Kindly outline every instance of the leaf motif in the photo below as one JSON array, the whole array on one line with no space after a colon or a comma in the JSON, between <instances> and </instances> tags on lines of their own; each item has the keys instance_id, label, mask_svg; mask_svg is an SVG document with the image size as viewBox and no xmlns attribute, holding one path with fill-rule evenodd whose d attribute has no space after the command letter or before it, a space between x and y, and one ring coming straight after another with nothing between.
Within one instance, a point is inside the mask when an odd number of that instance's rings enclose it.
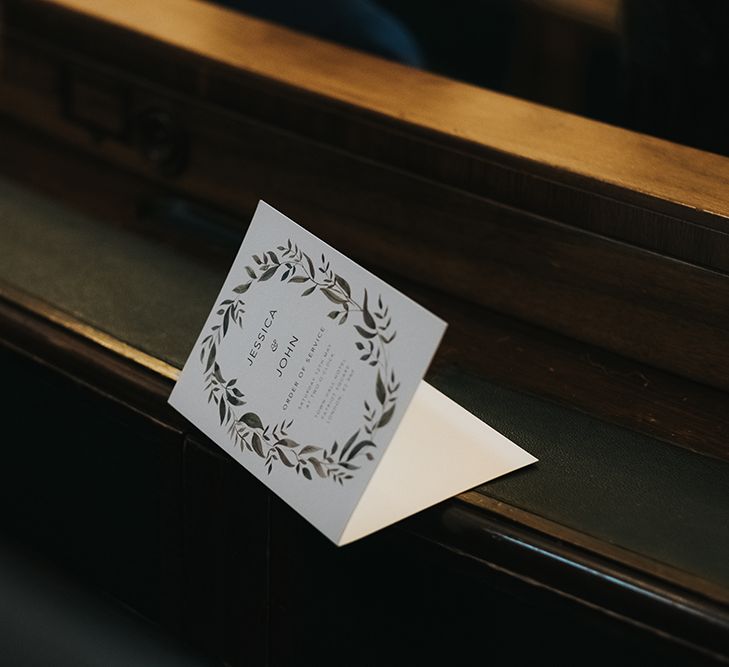
<instances>
[{"instance_id":1,"label":"leaf motif","mask_svg":"<svg viewBox=\"0 0 729 667\"><path fill-rule=\"evenodd\" d=\"M246 266L245 268L247 273L249 277L255 280L257 276L255 272L250 266Z\"/></svg>"},{"instance_id":2,"label":"leaf motif","mask_svg":"<svg viewBox=\"0 0 729 667\"><path fill-rule=\"evenodd\" d=\"M384 412L377 425L378 429L382 427L389 423L394 413L395 405L391 406L386 412Z\"/></svg>"},{"instance_id":3,"label":"leaf motif","mask_svg":"<svg viewBox=\"0 0 729 667\"><path fill-rule=\"evenodd\" d=\"M321 288L322 293L332 302L338 304L343 304L347 302L347 300L343 298L328 288Z\"/></svg>"},{"instance_id":4,"label":"leaf motif","mask_svg":"<svg viewBox=\"0 0 729 667\"><path fill-rule=\"evenodd\" d=\"M241 399L236 397L229 393L227 393L227 397L228 401L231 405L237 406L241 406L245 404L245 401L241 400Z\"/></svg>"},{"instance_id":5,"label":"leaf motif","mask_svg":"<svg viewBox=\"0 0 729 667\"><path fill-rule=\"evenodd\" d=\"M302 471L303 476L307 479L310 480L312 479L311 473L309 469L307 468L303 468Z\"/></svg>"},{"instance_id":6,"label":"leaf motif","mask_svg":"<svg viewBox=\"0 0 729 667\"><path fill-rule=\"evenodd\" d=\"M323 465L319 460L311 456L308 460L314 468L317 473L321 478L325 478L328 476L326 468Z\"/></svg>"},{"instance_id":7,"label":"leaf motif","mask_svg":"<svg viewBox=\"0 0 729 667\"><path fill-rule=\"evenodd\" d=\"M359 429L350 437L343 448L339 458L342 460L345 456L352 445L355 441L359 434Z\"/></svg>"},{"instance_id":8,"label":"leaf motif","mask_svg":"<svg viewBox=\"0 0 729 667\"><path fill-rule=\"evenodd\" d=\"M308 255L304 255L304 256L306 260L309 271L309 275L313 278L315 274L315 271L314 266L312 261Z\"/></svg>"},{"instance_id":9,"label":"leaf motif","mask_svg":"<svg viewBox=\"0 0 729 667\"><path fill-rule=\"evenodd\" d=\"M289 283L304 283L308 281L308 278L305 276L294 276L289 279Z\"/></svg>"},{"instance_id":10,"label":"leaf motif","mask_svg":"<svg viewBox=\"0 0 729 667\"><path fill-rule=\"evenodd\" d=\"M316 452L321 450L321 448L310 445L306 445L300 450L299 455L302 456Z\"/></svg>"},{"instance_id":11,"label":"leaf motif","mask_svg":"<svg viewBox=\"0 0 729 667\"><path fill-rule=\"evenodd\" d=\"M223 322L223 335L225 336L227 333L228 328L230 320L230 316L231 312L229 308L228 310L226 310Z\"/></svg>"},{"instance_id":12,"label":"leaf motif","mask_svg":"<svg viewBox=\"0 0 729 667\"><path fill-rule=\"evenodd\" d=\"M245 414L238 420L244 423L251 428L262 429L263 425L259 417L254 413L250 412Z\"/></svg>"},{"instance_id":13,"label":"leaf motif","mask_svg":"<svg viewBox=\"0 0 729 667\"><path fill-rule=\"evenodd\" d=\"M295 461L290 460L286 454L285 455L284 450L279 449L275 450L277 451L280 457L282 462L287 466L289 467L293 467L296 465Z\"/></svg>"},{"instance_id":14,"label":"leaf motif","mask_svg":"<svg viewBox=\"0 0 729 667\"><path fill-rule=\"evenodd\" d=\"M221 397L219 401L219 411L220 421L221 425L224 424L227 412L227 408L225 402L222 397Z\"/></svg>"},{"instance_id":15,"label":"leaf motif","mask_svg":"<svg viewBox=\"0 0 729 667\"><path fill-rule=\"evenodd\" d=\"M280 265L276 265L269 268L260 276L259 281L260 282L269 280L276 272Z\"/></svg>"},{"instance_id":16,"label":"leaf motif","mask_svg":"<svg viewBox=\"0 0 729 667\"><path fill-rule=\"evenodd\" d=\"M373 339L376 334L369 331L365 329L358 325L354 325L358 333L362 336L367 339Z\"/></svg>"},{"instance_id":17,"label":"leaf motif","mask_svg":"<svg viewBox=\"0 0 729 667\"><path fill-rule=\"evenodd\" d=\"M386 392L385 387L380 374L378 370L376 385L376 394L378 399L381 404L384 404L386 396Z\"/></svg>"},{"instance_id":18,"label":"leaf motif","mask_svg":"<svg viewBox=\"0 0 729 667\"><path fill-rule=\"evenodd\" d=\"M295 448L299 446L299 444L292 440L287 438L283 438L276 442L276 445L282 445L289 448Z\"/></svg>"},{"instance_id":19,"label":"leaf motif","mask_svg":"<svg viewBox=\"0 0 729 667\"><path fill-rule=\"evenodd\" d=\"M368 296L366 288L364 291L364 298L362 312L363 319L367 327L371 329L376 329L376 325L373 316L369 313L368 306Z\"/></svg>"},{"instance_id":20,"label":"leaf motif","mask_svg":"<svg viewBox=\"0 0 729 667\"><path fill-rule=\"evenodd\" d=\"M350 286L346 280L339 275L335 275L335 282L341 287L344 292L349 298L351 295L351 290Z\"/></svg>"},{"instance_id":21,"label":"leaf motif","mask_svg":"<svg viewBox=\"0 0 729 667\"><path fill-rule=\"evenodd\" d=\"M338 323L340 325L344 324L346 321L348 316L348 312L344 312Z\"/></svg>"},{"instance_id":22,"label":"leaf motif","mask_svg":"<svg viewBox=\"0 0 729 667\"><path fill-rule=\"evenodd\" d=\"M265 454L264 454L262 441L258 434L254 433L252 437L252 445L253 449L261 458L265 458Z\"/></svg>"},{"instance_id":23,"label":"leaf motif","mask_svg":"<svg viewBox=\"0 0 729 667\"><path fill-rule=\"evenodd\" d=\"M348 457L347 456L347 461L351 461L366 447L376 447L375 443L369 440L363 440L353 447Z\"/></svg>"},{"instance_id":24,"label":"leaf motif","mask_svg":"<svg viewBox=\"0 0 729 667\"><path fill-rule=\"evenodd\" d=\"M268 254L274 264L279 264L279 261L276 255L273 251L269 251Z\"/></svg>"},{"instance_id":25,"label":"leaf motif","mask_svg":"<svg viewBox=\"0 0 729 667\"><path fill-rule=\"evenodd\" d=\"M315 290L317 286L315 285L313 285L313 286L307 289L302 293L301 297L307 296L313 293Z\"/></svg>"},{"instance_id":26,"label":"leaf motif","mask_svg":"<svg viewBox=\"0 0 729 667\"><path fill-rule=\"evenodd\" d=\"M249 283L242 284L237 286L232 290L236 293L241 294L246 292L250 288L251 282L247 282Z\"/></svg>"},{"instance_id":27,"label":"leaf motif","mask_svg":"<svg viewBox=\"0 0 729 667\"><path fill-rule=\"evenodd\" d=\"M205 370L206 374L209 371L215 361L216 355L216 347L214 343L210 348L206 365Z\"/></svg>"},{"instance_id":28,"label":"leaf motif","mask_svg":"<svg viewBox=\"0 0 729 667\"><path fill-rule=\"evenodd\" d=\"M328 315L329 318L331 319L335 319L339 314L339 312L337 311L331 311Z\"/></svg>"}]
</instances>

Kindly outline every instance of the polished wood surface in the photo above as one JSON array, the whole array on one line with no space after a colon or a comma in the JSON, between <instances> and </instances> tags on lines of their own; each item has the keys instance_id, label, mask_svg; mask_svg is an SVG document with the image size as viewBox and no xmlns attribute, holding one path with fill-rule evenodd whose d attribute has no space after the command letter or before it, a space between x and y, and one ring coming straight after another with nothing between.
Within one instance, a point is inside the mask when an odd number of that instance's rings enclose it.
<instances>
[{"instance_id":1,"label":"polished wood surface","mask_svg":"<svg viewBox=\"0 0 729 667\"><path fill-rule=\"evenodd\" d=\"M260 197L304 221L315 232L368 265L613 352L717 388L729 388L729 316L725 275L729 267L729 244L722 201L729 160L500 96L401 67L196 2L126 9L119 3L9 3L5 69L0 106L4 113L134 173L179 196L206 202L227 212L229 221L247 218ZM167 118L166 144L150 154L145 129L151 109ZM83 118L114 109L122 131L87 125ZM628 177L619 183L603 169L618 163ZM185 157L161 163L152 156L169 154ZM439 117L427 122L417 114L432 113ZM389 85L371 76L388 77Z\"/></svg>"},{"instance_id":2,"label":"polished wood surface","mask_svg":"<svg viewBox=\"0 0 729 667\"><path fill-rule=\"evenodd\" d=\"M729 461L725 393L625 357L513 319L398 276L391 270L381 275L450 323L435 361L436 365L456 364L515 389L543 396L612 422L703 454ZM97 160L90 160L81 152L72 150L61 143L37 136L20 126L0 127L0 139L6 149L6 162L0 162L0 173L11 176L90 215L155 238L165 234L165 243L177 245L182 252L206 253L206 261L221 267L221 279L235 252L235 245L211 246L204 236L172 239L169 227L138 220L136 203L150 194L150 182ZM8 298L54 320L62 317L67 329L82 331L89 327L28 296L8 293ZM163 363L161 375L174 379L177 369ZM124 343L109 348L124 357ZM105 340L104 334L95 330L90 338ZM159 362L149 360L150 367Z\"/></svg>"},{"instance_id":3,"label":"polished wood surface","mask_svg":"<svg viewBox=\"0 0 729 667\"><path fill-rule=\"evenodd\" d=\"M385 553L404 555L423 539L437 545L432 568L450 567L452 556L437 555L441 549L477 560L498 574L504 587L513 578L529 589L536 580L549 597L567 597L628 623L646 623L674 634L704 654L719 650L725 632L717 607L729 598L709 582L661 564L476 493L463 494L458 500L478 509L478 513L459 511L451 502L406 524L409 537L390 532L339 559L328 543L278 502L275 514L276 537L271 547L261 532L270 520L267 494L239 466L198 435L185 440L183 471L164 468L171 491L172 514L184 511L185 521L181 536L174 525L164 525L171 532L169 548L182 549L185 565L167 562L165 585L184 598L162 615L163 622L214 653L225 656L234 664L245 664L253 656L266 654L266 647L251 640L261 637L266 613L281 627L300 621L301 605L322 615L332 613L326 603L291 585L300 568L308 570L311 585L328 572L367 567L367 560L384 558ZM67 329L62 322L46 321L47 308L34 313L32 301L22 307L0 301L3 345L50 367L118 406L148 419L174 438L187 428L165 404L170 385L168 379L155 380L136 358L127 357L121 344L117 354L108 345ZM294 664L289 642L275 642L273 664ZM259 546L276 555L271 575ZM371 591L385 595L380 579L371 582ZM260 596L268 600L267 576L272 586L271 612ZM400 597L397 608L408 609L412 602ZM681 616L687 612L693 620L687 625ZM181 489L175 475L183 475L184 485ZM306 650L318 651L315 641ZM240 635L236 623L246 626Z\"/></svg>"},{"instance_id":4,"label":"polished wood surface","mask_svg":"<svg viewBox=\"0 0 729 667\"><path fill-rule=\"evenodd\" d=\"M84 12L69 11L63 3L37 3L14 0L6 5L8 73L16 72L16 87L4 94L19 114L54 124L59 102L40 104L30 88L50 93L61 88L85 57L81 72L101 64L136 77L117 90L133 108L137 96L128 87L146 82L237 113L340 150L530 212L698 264L726 271L729 267L726 218L727 159L604 125L380 60L201 3L169 0L164 4L75 2L68 5ZM50 49L66 66L48 68L37 51L40 37ZM134 139L131 118L123 141L105 142L104 152L115 155ZM65 131L78 140L88 135L66 126ZM176 114L184 125L186 113L175 103Z\"/></svg>"},{"instance_id":5,"label":"polished wood surface","mask_svg":"<svg viewBox=\"0 0 729 667\"><path fill-rule=\"evenodd\" d=\"M724 194L729 178L729 160L723 158L584 119L378 59L194 0L164 0L154 3L129 3L122 0L62 0L56 4L165 43L215 62L302 90L411 124L416 127L578 175L728 218L729 204ZM204 73L194 83L204 91Z\"/></svg>"},{"instance_id":6,"label":"polished wood surface","mask_svg":"<svg viewBox=\"0 0 729 667\"><path fill-rule=\"evenodd\" d=\"M183 174L166 178L139 156L137 145L89 139L87 131L54 114L53 100L37 93L4 98L13 102L9 111L73 143L185 197L206 201L235 214L230 219L247 219L261 197L306 223L313 231L366 264L474 302L700 382L726 388L729 376L727 288L720 272L687 263L634 246L479 197L402 171L343 153L274 128L169 96L144 86L135 93L139 111L155 104L174 108L183 116L193 150ZM12 130L5 150L13 151ZM672 237L672 227L667 226L663 236ZM705 228L693 226L698 235Z\"/></svg>"},{"instance_id":7,"label":"polished wood surface","mask_svg":"<svg viewBox=\"0 0 729 667\"><path fill-rule=\"evenodd\" d=\"M476 375L659 439L655 450L718 466L729 458L726 418L729 361L727 160L592 122L395 65L201 3L178 0L151 4L77 0L35 3L8 1L0 95L0 173L130 233L155 238L224 272L258 197L264 197L452 323L432 370ZM559 655L568 638L559 631L569 626L604 647L607 664L629 647L636 664L652 657L663 664L726 660L727 589L718 582L597 535L599 531L550 519L538 507L527 509L474 490L346 551L334 549L171 410L165 401L182 360L114 336L34 294L4 284L0 290L0 343L22 374L43 372L83 391L66 406L71 415L88 392L132 424L140 419L160 434L163 496L166 609L158 617L166 627L229 663L299 664L305 656L326 665L346 660L352 623L365 628L386 603L395 631L387 635L404 658L432 659L427 642L412 644L419 631L446 632L457 644L435 641L431 649L453 656L460 646L482 647L484 618L508 634L510 621L545 624L542 644L522 647L520 659ZM169 204L194 219L192 229L164 213ZM503 614L485 614L483 600L496 601ZM343 581L351 581L351 599L338 594ZM573 659L586 658L572 636ZM389 565L386 590L378 570ZM643 472L661 467L657 456ZM54 446L38 434L36 445Z\"/></svg>"}]
</instances>

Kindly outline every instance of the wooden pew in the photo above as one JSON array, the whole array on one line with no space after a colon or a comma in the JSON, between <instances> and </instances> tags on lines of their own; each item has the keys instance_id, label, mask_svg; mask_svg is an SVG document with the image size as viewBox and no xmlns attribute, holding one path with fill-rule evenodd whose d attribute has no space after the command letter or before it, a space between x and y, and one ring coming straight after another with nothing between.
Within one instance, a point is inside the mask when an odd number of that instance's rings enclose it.
<instances>
[{"instance_id":1,"label":"wooden pew","mask_svg":"<svg viewBox=\"0 0 729 667\"><path fill-rule=\"evenodd\" d=\"M28 442L15 444L2 474L5 524L141 612L229 664L354 664L463 661L477 650L525 663L540 659L599 662L660 660L664 664L729 660L729 463L726 411L729 382L729 203L729 160L413 70L192 0L128 3L117 0L13 1L5 2L0 87L0 296L0 343L13 387L9 415L28 429ZM461 495L358 544L338 551L166 406L166 399L260 197L271 203L430 308L451 324L428 380L541 458L538 466Z\"/></svg>"}]
</instances>

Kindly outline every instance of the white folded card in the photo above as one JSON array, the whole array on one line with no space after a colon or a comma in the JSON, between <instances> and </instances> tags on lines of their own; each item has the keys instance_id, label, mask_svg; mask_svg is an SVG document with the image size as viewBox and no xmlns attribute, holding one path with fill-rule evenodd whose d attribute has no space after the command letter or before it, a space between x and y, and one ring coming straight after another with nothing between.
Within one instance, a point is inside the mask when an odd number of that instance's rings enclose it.
<instances>
[{"instance_id":1,"label":"white folded card","mask_svg":"<svg viewBox=\"0 0 729 667\"><path fill-rule=\"evenodd\" d=\"M261 201L216 302L170 396L169 403L335 543L346 544L467 489L534 462L535 458L421 380L446 329L446 323Z\"/></svg>"}]
</instances>

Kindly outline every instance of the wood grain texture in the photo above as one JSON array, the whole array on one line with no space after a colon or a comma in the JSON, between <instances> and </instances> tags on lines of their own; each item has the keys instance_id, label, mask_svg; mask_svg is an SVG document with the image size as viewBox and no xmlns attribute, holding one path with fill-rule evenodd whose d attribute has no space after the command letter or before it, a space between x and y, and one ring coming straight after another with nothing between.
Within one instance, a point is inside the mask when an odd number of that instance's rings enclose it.
<instances>
[{"instance_id":1,"label":"wood grain texture","mask_svg":"<svg viewBox=\"0 0 729 667\"><path fill-rule=\"evenodd\" d=\"M185 558L184 587L183 636L210 655L230 665L268 665L269 627L269 558L268 549L270 492L250 474L206 439L194 434L185 440L183 477L184 501L184 548Z\"/></svg>"},{"instance_id":2,"label":"wood grain texture","mask_svg":"<svg viewBox=\"0 0 729 667\"><path fill-rule=\"evenodd\" d=\"M74 0L74 4L9 2L11 61L0 88L0 170L113 222L160 235L153 220L139 219L140 204L150 197L171 197L224 210L234 227L264 197L452 322L436 364L463 368L709 456L727 458L726 408L727 310L726 160L617 130L380 61L199 3L167 1L152 5ZM533 602L545 594L544 618L560 599L596 615L633 627L706 658L724 658L727 622L724 590L538 517L462 497L478 509L465 512L452 501L394 530L361 561L325 547L286 507L273 506L276 532L268 542L264 491L195 436L186 439L184 479L168 480L170 495L184 494L192 505L168 509L183 526L184 569L175 571L190 593L177 625L236 665L248 657L240 636L251 637L256 659L268 653L263 632L271 632L273 654L297 656L286 628L305 629L299 612L324 599L321 582L330 573L400 562L405 578L417 561L424 579L410 576L407 592L432 591L435 571L443 591L455 582L453 564L471 563L480 582L494 583ZM135 354L133 342L113 340L45 305L7 291L0 301L0 337L2 344L83 383L127 410L154 418L175 437L188 429L165 403L176 370ZM60 93L76 76L126 91L128 131L109 136L69 118ZM144 156L136 129L140 114L155 106L171 111L189 139L189 162L178 173L164 173ZM322 605L346 636L348 608ZM203 253L204 230L197 243L169 236L184 252ZM480 646L484 613L474 605L470 617ZM403 595L397 602L409 621L422 612ZM442 613L441 598L412 597ZM262 600L270 594L275 606L266 620ZM250 519L250 545L237 530ZM171 456L170 473L180 470L180 457ZM251 566L259 580L241 576Z\"/></svg>"},{"instance_id":3,"label":"wood grain texture","mask_svg":"<svg viewBox=\"0 0 729 667\"><path fill-rule=\"evenodd\" d=\"M4 438L3 465L0 469L0 523L4 537L14 534L27 545L32 545L73 576L112 596L169 631L177 632L181 605L181 514L182 433L159 418L165 414L156 408L151 416L145 398L154 393L154 378L147 377L142 388L133 373L124 374L106 349L106 371L116 374L117 382L110 387L101 373L93 372L94 354L85 356L89 366L80 372L67 362L80 350L95 344L65 337L61 332L49 336L47 348L38 344L38 331L24 321L24 338L13 340L12 321L8 321L4 302L0 306L0 358L4 381L12 390L4 393L3 428L13 436ZM125 399L135 397L135 408Z\"/></svg>"},{"instance_id":4,"label":"wood grain texture","mask_svg":"<svg viewBox=\"0 0 729 667\"><path fill-rule=\"evenodd\" d=\"M36 107L30 118L42 108L46 118L58 113L58 102L32 102L31 88L53 90L78 65L100 67L107 77L121 72L152 85L224 109L341 150L527 211L704 266L729 272L729 237L727 233L725 196L728 160L471 87L325 43L201 3L183 2L146 8L111 2L85 3L81 13L60 3L31 3L15 0L8 4L6 44L45 45L58 67L44 67L33 54L19 55L24 73L12 88L3 87L0 101L24 118L29 112L22 100ZM113 156L119 146L95 137L96 149ZM6 48L8 62L14 61L13 48Z\"/></svg>"},{"instance_id":5,"label":"wood grain texture","mask_svg":"<svg viewBox=\"0 0 729 667\"><path fill-rule=\"evenodd\" d=\"M398 115L373 114L370 102L345 108L331 100L326 89L283 87L274 75L264 80L239 64L233 72L224 60L202 60L159 35L150 41L117 26L106 40L92 39L100 24L62 11L57 15L18 14L9 52L26 54L20 70L35 73L7 85L6 111L108 161L130 169L160 189L211 202L247 219L258 198L265 198L359 260L454 295L695 380L726 389L729 375L727 285L722 271L729 266L729 240L718 217L691 220L692 204L685 192L681 211L665 209L672 199L641 200L652 181L643 173L640 187L625 188L623 202L599 187L557 181L570 171L547 160L537 150L526 164L512 146L505 165L477 159L453 147L454 134L444 124L438 137L424 138L422 127ZM164 176L141 157L135 139L101 138L60 113L52 95L70 71L109 77L130 96L130 124L149 107L169 108L191 143L189 165L176 177ZM681 147L658 143L691 170L709 160L710 173L724 179L713 156L697 153L688 161ZM21 38L29 15L39 20L33 29L55 28L42 49ZM174 93L134 77L142 66L163 85L176 85ZM200 6L183 4L171 20L186 21ZM279 29L242 18L237 19L254 31ZM599 153L584 151L585 160L597 168L603 163ZM673 257L693 260L693 265L651 253L660 248ZM590 140L603 151L603 126ZM94 52L109 63L101 67L89 59ZM581 120L571 118L574 133L581 135ZM108 66L129 66L129 73L109 71ZM717 184L710 177L703 185L710 194ZM283 31L286 40L312 41ZM652 140L628 133L635 142ZM125 52L119 46L127 43L136 47ZM375 60L383 72L391 65ZM270 38L280 48L289 43ZM520 117L502 109L505 118Z\"/></svg>"},{"instance_id":6,"label":"wood grain texture","mask_svg":"<svg viewBox=\"0 0 729 667\"><path fill-rule=\"evenodd\" d=\"M479 512L464 516L448 503L402 526L417 537L413 539L397 530L388 532L384 549L381 541L367 542L368 557L361 561L358 554L340 558L334 547L322 548L321 540L294 517L298 531L290 531L291 510L277 514L271 565L272 599L271 632L274 654L281 659L291 658L290 647L281 639L281 627L306 628L299 611L327 597L316 596L319 578L333 571L345 574L350 568L412 562L414 552L423 564L423 538L435 544L436 557L427 561L431 585L435 576L445 591L458 581L452 567L459 560L471 563L484 596L493 580L533 604L544 594L544 614L553 614L560 598L579 608L571 618L584 620L586 612L617 621L620 641L625 641L624 623L656 635L674 658L721 657L721 646L726 634L726 614L715 603L724 593L703 582L661 568L639 555L630 559L612 544L577 537L538 517L495 512L479 504ZM261 606L254 603L266 576L262 551L260 494L247 486L245 475L233 461L214 455L207 444L192 443L198 454L190 458L185 493L192 506L187 507L184 575L188 606L177 621L192 641L211 648L234 664L244 664L248 648L258 656L266 648L261 646ZM629 412L633 396L655 396L653 385L635 367L623 377L595 367L565 340L562 356L553 336L533 329L530 339L527 325L506 324L499 334L499 317L489 324L491 314L454 300L430 291L435 308L460 310L462 319L453 321L455 337L443 347L444 359L475 360L479 370L513 376L518 383L544 383L570 401L568 384L595 393L601 402L621 394ZM49 321L45 308L8 301L0 311L0 336L6 344L102 390L110 399L167 421L173 418L163 400L171 381L135 363L133 355L118 355L109 339L102 347L86 328L74 327L72 321ZM427 590L417 576L398 590L403 594L393 602L411 623L424 608L411 606L407 591ZM443 615L444 622L453 616L441 597L427 598ZM471 614L457 616L454 634L467 618L483 620L476 608ZM242 562L255 568L257 581L244 581ZM256 639L250 647L237 640L251 631ZM497 355L483 355L484 345L499 345ZM701 400L700 387L694 387L697 409L710 402ZM221 625L198 611L207 605ZM239 529L245 523L252 542L245 541ZM560 372L548 372L542 364L550 360ZM256 518L249 526L245 516L251 508ZM377 577L357 581L374 582L370 592L376 592ZM306 649L315 653L320 646L314 641ZM365 599L381 603L384 598L376 596ZM364 608L348 610L354 617ZM255 504L245 502L251 492ZM127 348L119 341L119 352Z\"/></svg>"},{"instance_id":7,"label":"wood grain texture","mask_svg":"<svg viewBox=\"0 0 729 667\"><path fill-rule=\"evenodd\" d=\"M722 273L691 265L505 205L371 161L359 159L323 145L247 119L219 113L190 101L180 101L140 88L136 95L138 109L155 104L171 105L189 129L191 160L184 174L172 180L160 176L141 159L133 146L105 142L101 155L168 189L221 206L247 220L259 198L265 199L309 227L314 232L364 263L502 312L681 375L722 388L729 387L729 308L729 286ZM82 129L67 126L60 117L47 119L49 105L29 104L21 108L25 120L31 119L83 149L89 143Z\"/></svg>"},{"instance_id":8,"label":"wood grain texture","mask_svg":"<svg viewBox=\"0 0 729 667\"><path fill-rule=\"evenodd\" d=\"M276 531L270 552L264 550L269 521L263 489L233 461L217 452L211 442L188 440L183 507L174 507L175 520L184 522L184 569L175 573L184 582L172 591L177 597L182 593L185 605L169 622L188 639L237 665L267 652L262 629L268 626L275 655L291 657L287 643L280 643L280 628L299 616L301 604L312 610L311 592L327 568L364 567L395 556L407 563L415 548L422 559L424 546L417 543L424 538L438 547L428 571L448 589L458 578L452 567L460 558L471 563L478 581L487 582L495 572L511 594L521 585L520 595L534 601L546 592L545 608L554 611L559 598L626 624L632 624L688 651L687 656L719 657L728 619L720 606L727 592L637 554L627 554L618 547L587 537L526 512L491 503L479 494L466 494L460 498L480 511L463 515L451 501L409 521L371 541L340 559L340 552L308 528L288 508L275 514ZM0 312L2 343L32 349L36 361L80 378L103 397L111 386L115 403L120 397L135 396L135 401L120 404L138 411L141 393L136 372L123 372L112 350L104 348L96 360L93 351L98 344L58 333L38 343L58 326L28 312L20 327L7 326L18 320L7 307ZM271 619L265 618L268 573L273 587ZM170 416L158 402L152 413L166 423ZM81 353L89 365L73 370L73 358ZM397 603L404 610L412 600L402 595ZM414 606L408 615L410 622L419 613ZM251 642L241 643L242 636L250 636ZM442 598L436 598L438 607L443 610ZM307 650L319 650L316 641ZM401 531L417 536L415 542Z\"/></svg>"},{"instance_id":9,"label":"wood grain texture","mask_svg":"<svg viewBox=\"0 0 729 667\"><path fill-rule=\"evenodd\" d=\"M340 227L335 218L329 226L315 229L351 252L366 265L450 323L435 363L459 365L503 385L532 393L694 451L725 459L729 458L727 424L725 418L726 393L547 330L424 286L419 274L409 279L398 274L399 264L377 268L377 253L369 253L366 237L337 232ZM0 171L110 224L133 226L135 231L156 236L165 232L168 243L179 243L180 253L207 254L209 261L225 267L237 249L233 246L210 250L203 235L183 240L172 238L170 228L157 229L153 221L138 221L135 203L154 193L161 196L175 193L133 173L119 169L15 125L0 125L0 138L6 150L0 161ZM320 224L322 213L311 203L293 201L301 220ZM254 205L255 196L252 192L248 200L241 203L241 221L249 214L244 207ZM384 242L377 251L386 254L394 251ZM671 300L670 282L664 290L664 300ZM619 272L606 274L618 282L624 275ZM705 350L707 363L714 359L714 350ZM231 177L231 192L238 193ZM378 236L390 233L384 226ZM78 326L70 321L66 326L73 329ZM40 305L36 310L41 313L47 306ZM669 339L670 331L660 333ZM710 288L704 296L711 298Z\"/></svg>"},{"instance_id":10,"label":"wood grain texture","mask_svg":"<svg viewBox=\"0 0 729 667\"><path fill-rule=\"evenodd\" d=\"M160 372L166 365L162 362L148 364L149 354L129 354L130 347L106 334L99 332L70 316L61 313L36 299L22 298L15 300L12 295L19 295L16 291L4 285L0 290L0 340L1 344L86 386L92 386L100 393L129 410L146 416L178 434L183 432L183 420L166 404L173 382Z\"/></svg>"},{"instance_id":11,"label":"wood grain texture","mask_svg":"<svg viewBox=\"0 0 729 667\"><path fill-rule=\"evenodd\" d=\"M515 522L493 530L489 525L491 517L465 508L451 505L433 523L434 515L421 514L424 525L431 524L430 538L453 549L465 551L470 557L501 572L508 572L529 585L541 585L560 596L577 601L591 608L675 641L678 646L697 650L707 658L723 662L727 660L726 640L729 618L724 603L713 601L707 604L703 596L688 596L679 588L664 587L656 580L642 579L639 593L627 606L622 603L619 595L588 599L601 587L599 582L610 580L616 584L613 593L623 586L630 588L634 581L631 567L607 562L585 551L563 544L565 551L560 555L560 547L547 551L541 548L541 537L528 526ZM678 663L693 662L697 657L678 657ZM426 527L418 526L420 534L428 534ZM522 569L529 562L529 571Z\"/></svg>"},{"instance_id":12,"label":"wood grain texture","mask_svg":"<svg viewBox=\"0 0 729 667\"><path fill-rule=\"evenodd\" d=\"M515 664L533 664L539 661L581 663L597 642L605 653L590 658L591 664L611 665L630 655L636 665L655 661L664 664L721 660L725 655L723 644L729 619L720 605L641 577L628 606L618 591L636 584L632 568L602 560L599 556L564 543L546 545L536 530L491 514L447 502L400 523L397 529L385 530L336 552L293 511L275 498L272 505L271 561L272 565L271 611L273 633L272 658L275 664L314 663L325 665L339 664L351 645L352 627L368 627L374 618L382 620L378 636L371 639L346 662L356 665L376 664L385 646L396 663L432 664L465 663L483 647L484 627L489 628L489 654ZM657 641L643 657L637 644L630 650L632 625L645 638L652 633ZM593 614L601 618L601 628L615 622L616 634L609 647L598 638ZM522 624L534 629L531 642L520 642L517 628ZM513 599L529 600L529 605L514 616ZM275 641L278 628L286 628L289 641ZM342 615L347 600L355 600Z\"/></svg>"},{"instance_id":13,"label":"wood grain texture","mask_svg":"<svg viewBox=\"0 0 729 667\"><path fill-rule=\"evenodd\" d=\"M561 541L574 547L589 552L600 553L599 540L562 525L560 525L488 496L477 491L469 491L459 495L458 500L466 506L500 517L530 530L541 532L548 528L550 535L559 535ZM729 589L709 586L706 581L696 577L686 572L656 561L650 563L628 550L622 550L615 545L610 557L629 569L650 571L651 576L657 581L677 583L682 582L684 586L717 603L724 605L729 604Z\"/></svg>"},{"instance_id":14,"label":"wood grain texture","mask_svg":"<svg viewBox=\"0 0 729 667\"><path fill-rule=\"evenodd\" d=\"M729 218L729 204L724 194L729 178L729 160L724 158L610 126L405 67L306 36L196 0L161 0L155 3L128 3L121 0L57 0L54 4L168 44L211 61L352 106L360 107L423 129L584 176Z\"/></svg>"},{"instance_id":15,"label":"wood grain texture","mask_svg":"<svg viewBox=\"0 0 729 667\"><path fill-rule=\"evenodd\" d=\"M201 59L160 34L150 41L117 26L107 39L92 38L99 23L79 24L78 14L32 14L42 36L44 21L64 50L40 52L24 44L25 70L36 73L8 86L5 111L168 188L248 216L258 198L263 197L309 224L313 230L363 260L462 297L700 381L726 387L727 295L722 273L729 265L729 239L719 218L690 219L695 208L685 191L680 209L667 212L670 197L648 203L640 198L652 185L647 173L623 192L623 201L596 185L608 182L595 177L592 189L561 177L576 173L539 154L542 131L529 139L537 147L527 163L512 145L499 164L453 147L450 115L443 114L440 135L427 137L404 113L372 116L371 102L334 103L313 68L309 84L281 88L279 79L239 63L233 71L224 59ZM102 140L60 115L53 94L71 66L87 72L97 64L83 59L96 52L114 66L129 66L129 75L100 68L95 74L110 76L131 93L131 118L152 106L170 107L189 134L191 151L189 167L177 178L163 177L141 158L135 141ZM702 193L714 193L725 172L712 156L695 152L690 161L682 148L629 133L630 141L663 147L661 174L668 173L673 157L694 174L674 173L683 184L703 173ZM302 48L338 49L285 31L278 42L279 28L229 15L230 25L270 34L280 58L294 58ZM599 133L612 129L590 123L600 130L590 139L593 149L579 154L597 170L605 161L599 152L617 144ZM187 94L185 98L136 79L133 73L142 70ZM165 10L171 21L188 21L191 14L208 8L182 2L180 12ZM651 255L656 250L718 270L700 268ZM573 124L569 132L582 134L582 120L543 110ZM658 161L636 153L629 162L647 160L652 173ZM216 49L243 48L220 37ZM502 122L521 116L501 108ZM113 11L105 25L125 23ZM395 66L395 71L419 77L422 73ZM528 123L516 132L521 138L530 136ZM252 54L264 47L251 36ZM392 65L372 59L383 73ZM134 40L132 49L121 49L125 38ZM209 20L215 25L221 15L215 10ZM18 30L27 29L21 11ZM512 137L517 128L497 134ZM621 245L626 236L635 248ZM370 58L345 51L353 58Z\"/></svg>"}]
</instances>

